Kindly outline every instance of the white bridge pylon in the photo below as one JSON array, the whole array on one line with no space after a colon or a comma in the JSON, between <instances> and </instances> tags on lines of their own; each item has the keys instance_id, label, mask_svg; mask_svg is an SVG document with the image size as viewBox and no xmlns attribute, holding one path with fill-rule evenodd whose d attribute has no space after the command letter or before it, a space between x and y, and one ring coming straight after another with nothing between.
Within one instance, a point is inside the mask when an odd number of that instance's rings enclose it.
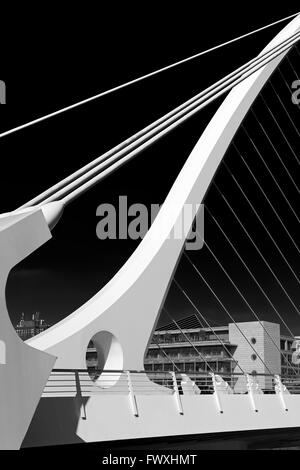
<instances>
[{"instance_id":1,"label":"white bridge pylon","mask_svg":"<svg viewBox=\"0 0 300 470\"><path fill-rule=\"evenodd\" d=\"M129 259L108 284L86 303L72 314L43 333L27 342L31 346L57 356L55 368L86 368L86 349L91 338L98 334L95 338L95 343L101 363L99 367L118 370L144 370L144 354L155 327L178 261L185 243L185 239L176 239L170 235L182 213L185 204L200 204L229 145L251 105L286 53L286 51L233 89L224 101L206 128L190 155L177 178L153 224L144 239ZM263 52L274 46L300 30L300 17L297 17L278 34Z\"/></svg>"},{"instance_id":2,"label":"white bridge pylon","mask_svg":"<svg viewBox=\"0 0 300 470\"><path fill-rule=\"evenodd\" d=\"M111 281L86 303L66 318L44 332L23 344L16 334L10 322L5 302L5 290L6 280L10 269L51 237L46 219L41 209L5 216L0 227L1 279L1 292L0 339L6 346L5 364L0 363L0 448L21 446L21 433L14 441L14 429L10 432L10 439L3 440L2 416L14 415L19 412L19 420L23 420L21 411L15 409L18 399L22 404L22 393L34 397L23 424L24 435L35 410L38 398L54 364L56 369L86 369L86 349L92 337L98 352L99 368L110 370L143 370L145 353L154 330L172 278L185 243L184 238L178 239L170 236L186 204L200 205L219 165L236 132L250 107L262 88L287 52L283 53L232 89L204 131L183 167L148 233L132 255ZM263 52L278 44L300 30L300 16L296 16L273 40ZM28 371L32 368L36 377L25 386L22 371ZM11 387L24 387L28 387L17 397L11 394Z\"/></svg>"}]
</instances>

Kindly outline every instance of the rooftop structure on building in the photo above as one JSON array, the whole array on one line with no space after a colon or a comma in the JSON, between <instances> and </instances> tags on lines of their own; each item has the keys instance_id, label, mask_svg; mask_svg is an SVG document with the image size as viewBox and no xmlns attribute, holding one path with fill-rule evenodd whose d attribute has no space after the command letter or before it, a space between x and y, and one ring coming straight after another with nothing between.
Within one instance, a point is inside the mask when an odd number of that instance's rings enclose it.
<instances>
[{"instance_id":1,"label":"rooftop structure on building","mask_svg":"<svg viewBox=\"0 0 300 470\"><path fill-rule=\"evenodd\" d=\"M27 320L24 313L21 314L21 318L19 322L15 328L18 334L24 341L48 329L51 325L47 323L44 319L40 318L40 312L36 312L32 314L31 319Z\"/></svg>"}]
</instances>

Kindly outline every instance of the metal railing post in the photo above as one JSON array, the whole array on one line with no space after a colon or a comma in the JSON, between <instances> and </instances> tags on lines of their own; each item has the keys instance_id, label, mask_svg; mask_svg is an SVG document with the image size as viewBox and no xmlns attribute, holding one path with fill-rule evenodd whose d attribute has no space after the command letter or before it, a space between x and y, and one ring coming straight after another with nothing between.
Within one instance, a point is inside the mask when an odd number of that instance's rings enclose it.
<instances>
[{"instance_id":1,"label":"metal railing post","mask_svg":"<svg viewBox=\"0 0 300 470\"><path fill-rule=\"evenodd\" d=\"M179 414L183 415L184 414L181 400L177 383L175 371L170 371L170 373L172 377L173 382L174 394Z\"/></svg>"},{"instance_id":2,"label":"metal railing post","mask_svg":"<svg viewBox=\"0 0 300 470\"><path fill-rule=\"evenodd\" d=\"M274 375L275 385L275 392L279 397L284 410L288 413L288 409L284 398L284 394L285 395L291 394L290 393L285 385L282 384L281 379L279 375Z\"/></svg>"},{"instance_id":3,"label":"metal railing post","mask_svg":"<svg viewBox=\"0 0 300 470\"><path fill-rule=\"evenodd\" d=\"M220 399L218 391L217 383L216 382L216 378L214 373L210 373L212 380L214 392L214 396L217 406L218 409L221 414L223 414L223 410Z\"/></svg>"},{"instance_id":4,"label":"metal railing post","mask_svg":"<svg viewBox=\"0 0 300 470\"><path fill-rule=\"evenodd\" d=\"M139 416L138 411L136 399L136 397L134 393L131 377L130 371L126 371L127 378L128 384L129 394L129 398L133 414L137 417Z\"/></svg>"},{"instance_id":5,"label":"metal railing post","mask_svg":"<svg viewBox=\"0 0 300 470\"><path fill-rule=\"evenodd\" d=\"M246 380L248 393L252 407L255 412L258 412L254 397L255 394L260 393L259 390L258 384L253 382L255 381L253 379L249 374L246 374Z\"/></svg>"},{"instance_id":6,"label":"metal railing post","mask_svg":"<svg viewBox=\"0 0 300 470\"><path fill-rule=\"evenodd\" d=\"M77 393L76 394L76 399L77 397L80 413L80 417L85 420L87 419L86 412L85 403L83 398L81 389L80 376L78 370L74 370L76 389Z\"/></svg>"}]
</instances>

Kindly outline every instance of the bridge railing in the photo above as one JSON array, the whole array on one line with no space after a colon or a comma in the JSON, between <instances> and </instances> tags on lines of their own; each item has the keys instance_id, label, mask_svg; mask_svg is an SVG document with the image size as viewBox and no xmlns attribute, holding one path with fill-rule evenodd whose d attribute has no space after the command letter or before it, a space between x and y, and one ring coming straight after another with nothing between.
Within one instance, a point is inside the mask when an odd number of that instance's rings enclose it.
<instances>
[{"instance_id":1,"label":"bridge railing","mask_svg":"<svg viewBox=\"0 0 300 470\"><path fill-rule=\"evenodd\" d=\"M102 394L113 394L158 395L179 393L177 395L196 394L194 395L212 394L217 391L221 393L242 394L249 393L249 385L255 393L275 394L275 376L268 374L245 375L240 373L224 374L215 374L204 372L188 374L171 371L131 371L115 370L59 369L53 369L43 393L43 397L66 396L88 396ZM281 379L282 385L292 394L300 393L300 377L292 376Z\"/></svg>"}]
</instances>

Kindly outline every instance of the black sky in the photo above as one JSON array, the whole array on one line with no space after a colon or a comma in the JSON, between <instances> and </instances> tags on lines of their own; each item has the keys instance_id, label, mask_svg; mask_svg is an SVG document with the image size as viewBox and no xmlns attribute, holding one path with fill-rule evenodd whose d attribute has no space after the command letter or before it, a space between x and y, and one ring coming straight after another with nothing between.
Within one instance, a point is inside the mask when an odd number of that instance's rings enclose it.
<instances>
[{"instance_id":1,"label":"black sky","mask_svg":"<svg viewBox=\"0 0 300 470\"><path fill-rule=\"evenodd\" d=\"M293 12L292 7L262 11L252 5L213 7L199 13L199 2L187 2L179 8L170 3L169 11L163 12L159 4L143 2L143 8L122 11L115 5L108 11L89 8L71 13L67 20L53 11L38 17L33 27L6 32L0 80L5 80L7 87L7 105L0 107L0 129L5 130L60 108L276 20ZM126 240L99 241L96 237L96 207L103 202L117 204L119 195L127 195L129 203L162 203L186 159L220 102L216 102L68 207L61 221L53 233L53 239L12 271L7 288L7 303L14 324L23 310L28 315L37 310L51 323L63 318L87 300L116 273L137 246L137 242ZM283 26L279 26L156 77L0 140L2 166L0 192L0 211L6 211L14 209L87 162L99 155L257 54ZM295 333L300 334L299 317L247 239L212 185L204 201L223 227ZM222 164L214 179L261 249L294 300L300 307L299 286ZM204 236L263 319L277 322L276 317L251 280L210 218L206 215ZM225 161L249 196L295 271L299 276L299 257L235 151L229 148ZM273 202L294 239L299 241L299 226L246 136L241 130L236 137L235 142ZM207 250L191 254L192 259L214 287L235 318L240 321L254 319ZM179 265L176 277L189 293L202 312L214 322L227 323L228 319L184 258ZM299 196L260 130L251 113L243 124L258 146L295 210L299 212ZM299 186L299 167L259 97L254 108ZM300 148L299 136L289 123L271 87L267 85L263 93L298 156ZM168 309L177 317L192 313L192 308L173 284L167 300ZM277 72L271 80L285 104L294 122L299 125L300 110L291 103L290 92ZM289 85L296 78L290 64L285 61L280 67ZM293 50L290 60L299 73L299 55Z\"/></svg>"}]
</instances>

